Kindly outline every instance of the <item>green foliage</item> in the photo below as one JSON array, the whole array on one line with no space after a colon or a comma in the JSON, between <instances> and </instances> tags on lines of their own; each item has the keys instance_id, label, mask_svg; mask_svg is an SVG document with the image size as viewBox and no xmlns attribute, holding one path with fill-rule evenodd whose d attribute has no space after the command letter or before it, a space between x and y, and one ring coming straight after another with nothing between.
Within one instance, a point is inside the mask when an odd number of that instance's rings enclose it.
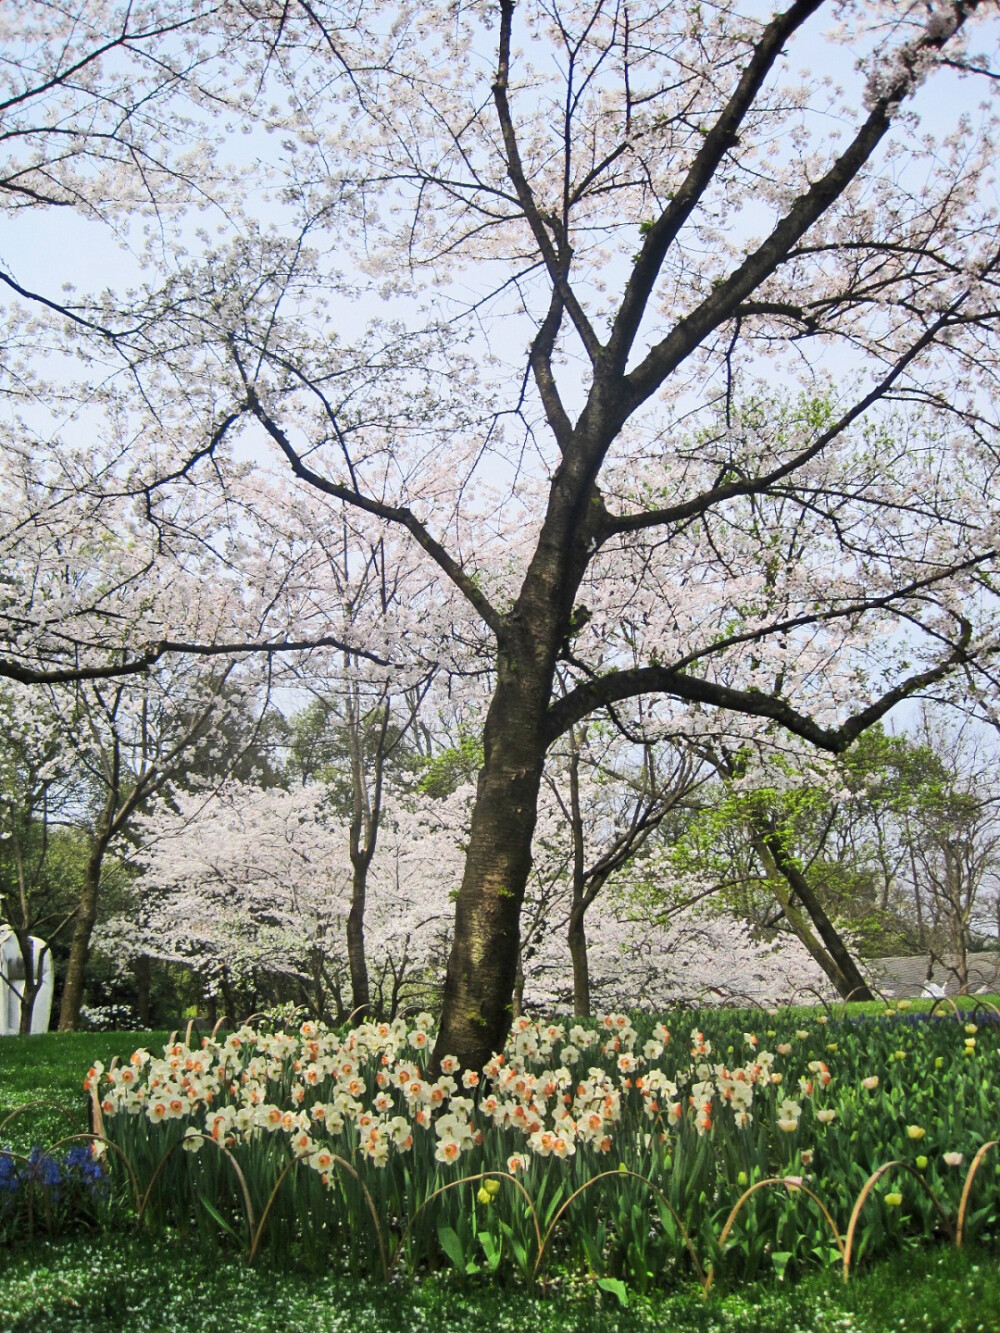
<instances>
[{"instance_id":1,"label":"green foliage","mask_svg":"<svg viewBox=\"0 0 1000 1333\"><path fill-rule=\"evenodd\" d=\"M332 808L339 814L350 815L353 805L351 766L352 725L358 728L362 762L366 772L373 772L384 760L388 776L397 780L418 770L420 760L409 732L390 719L383 737L382 726L386 704L383 699L361 709L356 723L342 716L340 701L333 697L314 700L289 720L290 737L285 775L287 780L304 782L320 781L328 788Z\"/></svg>"},{"instance_id":2,"label":"green foliage","mask_svg":"<svg viewBox=\"0 0 1000 1333\"><path fill-rule=\"evenodd\" d=\"M419 792L434 798L445 798L465 783L474 782L484 760L482 741L478 735L462 733L457 744L440 751L424 763L417 785Z\"/></svg>"},{"instance_id":3,"label":"green foliage","mask_svg":"<svg viewBox=\"0 0 1000 1333\"><path fill-rule=\"evenodd\" d=\"M636 1333L801 1333L989 1333L1000 1326L1000 1271L995 1250L934 1247L907 1251L883 1261L845 1286L836 1273L814 1274L793 1285L770 1280L741 1291L713 1293L706 1302L697 1289L628 1297L628 1310L622 1310L615 1295L594 1291L594 1284L558 1285L542 1299L484 1277L459 1288L444 1274L402 1289L367 1284L336 1270L312 1275L269 1266L247 1267L240 1262L201 1254L175 1236L107 1236L36 1242L0 1259L0 1327L7 1333L119 1333L124 1326L136 1333L229 1333L236 1326L248 1333L410 1333L427 1328L452 1333L487 1327L497 1333L615 1333L618 1329Z\"/></svg>"},{"instance_id":4,"label":"green foliage","mask_svg":"<svg viewBox=\"0 0 1000 1333\"><path fill-rule=\"evenodd\" d=\"M47 1144L67 1134L86 1131L88 1127L88 1103L81 1084L88 1068L95 1059L109 1066L113 1058L127 1059L139 1040L162 1044L169 1034L162 1032L139 1034L133 1032L87 1033L51 1033L0 1038L0 1124L18 1109L40 1101L52 1103L68 1112L68 1116L51 1106L41 1106L19 1115L8 1123L0 1141L24 1152L37 1144Z\"/></svg>"},{"instance_id":5,"label":"green foliage","mask_svg":"<svg viewBox=\"0 0 1000 1333\"><path fill-rule=\"evenodd\" d=\"M768 776L749 785L742 778L744 763L734 759L729 779L703 789L708 798L675 839L670 854L677 876L707 874L726 886L724 897L729 906L760 924L773 913L773 887L753 845L753 832L769 831L781 843L789 860L805 877L827 914L847 930L860 956L873 957L921 951L929 941L918 930L909 896L911 866L905 850L912 839L925 842L959 836L969 829L979 811L975 795L962 787L950 758L924 742L889 734L879 725L864 732L845 755L809 770L773 755L769 760Z\"/></svg>"}]
</instances>

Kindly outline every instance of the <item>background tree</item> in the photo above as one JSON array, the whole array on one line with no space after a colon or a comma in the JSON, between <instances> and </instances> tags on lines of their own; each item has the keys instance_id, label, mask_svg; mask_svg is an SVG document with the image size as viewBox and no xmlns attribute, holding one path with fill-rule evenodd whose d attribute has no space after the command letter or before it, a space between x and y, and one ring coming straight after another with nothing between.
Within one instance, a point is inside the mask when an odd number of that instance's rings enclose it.
<instances>
[{"instance_id":1,"label":"background tree","mask_svg":"<svg viewBox=\"0 0 1000 1333\"><path fill-rule=\"evenodd\" d=\"M41 706L42 701L9 684L0 694L3 742L0 752L0 917L13 931L24 962L24 979L18 982L21 1034L30 1033L34 1002L39 988L44 957L73 915L76 903L76 877L80 875L86 850L72 827L74 793L69 748L58 717ZM45 941L41 955L36 951L32 936Z\"/></svg>"},{"instance_id":2,"label":"background tree","mask_svg":"<svg viewBox=\"0 0 1000 1333\"><path fill-rule=\"evenodd\" d=\"M212 747L214 723L226 708L224 688L232 672L232 663L217 671L199 672L186 665L172 674L161 671L140 681L126 680L75 686L67 695L53 694L53 703L67 722L71 717L78 742L76 760L78 781L91 795L87 831L87 856L74 914L59 1015L59 1030L71 1030L78 1026L85 985L85 972L100 901L102 873L108 852L149 800L182 771L196 750Z\"/></svg>"},{"instance_id":3,"label":"background tree","mask_svg":"<svg viewBox=\"0 0 1000 1333\"><path fill-rule=\"evenodd\" d=\"M903 838L911 880L910 885L923 945L953 970L959 988L968 989L968 956L978 929L993 934L1000 896L1000 796L996 782L996 755L974 724L950 725L924 711L919 734L923 749L930 757L913 801L903 813Z\"/></svg>"},{"instance_id":4,"label":"background tree","mask_svg":"<svg viewBox=\"0 0 1000 1333\"><path fill-rule=\"evenodd\" d=\"M283 790L230 782L204 793L177 793L137 823L141 846L133 855L141 868L130 909L108 922L99 930L100 949L122 968L137 951L193 971L208 1002L221 998L230 1021L268 1004L293 1000L321 1019L344 1021L355 1007L347 927L353 900L354 870L349 832L353 812L339 809L322 782ZM415 798L409 809L389 793L382 814L381 836L369 867L367 910L372 930L366 966L373 980L369 1005L373 1016L394 1016L400 1007L439 991L450 904L460 876L461 819L468 806L467 791L449 799Z\"/></svg>"},{"instance_id":5,"label":"background tree","mask_svg":"<svg viewBox=\"0 0 1000 1333\"><path fill-rule=\"evenodd\" d=\"M233 1023L266 1005L290 999L306 1006L315 1017L341 1022L347 1013L343 934L350 898L350 878L343 854L342 830L331 824L323 788L266 789L230 780L209 791L176 793L136 823L140 846L133 855L142 872L133 885L132 908L101 927L100 947L120 968L139 953L192 970L211 1005L221 999L226 1020Z\"/></svg>"},{"instance_id":6,"label":"background tree","mask_svg":"<svg viewBox=\"0 0 1000 1333\"><path fill-rule=\"evenodd\" d=\"M552 750L545 780L564 822L569 846L562 873L553 864L552 849L544 859L534 852L536 878L568 879L568 903L563 922L573 971L573 1014L589 1017L591 1006L586 921L588 911L615 875L636 858L670 813L704 781L698 759L680 745L630 745L612 729L602 737L583 725L570 729L561 755L558 748Z\"/></svg>"}]
</instances>

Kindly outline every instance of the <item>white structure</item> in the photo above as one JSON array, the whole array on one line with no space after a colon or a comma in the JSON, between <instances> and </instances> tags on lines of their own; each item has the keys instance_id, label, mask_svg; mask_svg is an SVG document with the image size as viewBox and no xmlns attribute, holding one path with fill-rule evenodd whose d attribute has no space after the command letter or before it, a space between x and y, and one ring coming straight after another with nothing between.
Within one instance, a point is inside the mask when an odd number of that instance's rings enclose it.
<instances>
[{"instance_id":1,"label":"white structure","mask_svg":"<svg viewBox=\"0 0 1000 1333\"><path fill-rule=\"evenodd\" d=\"M26 966L16 936L9 926L0 923L0 1035L18 1035L20 1023L22 987L26 976ZM41 1033L48 1031L53 997L54 977L51 952L42 940L31 936L33 957L40 986L33 1005L31 1024L31 1033Z\"/></svg>"}]
</instances>

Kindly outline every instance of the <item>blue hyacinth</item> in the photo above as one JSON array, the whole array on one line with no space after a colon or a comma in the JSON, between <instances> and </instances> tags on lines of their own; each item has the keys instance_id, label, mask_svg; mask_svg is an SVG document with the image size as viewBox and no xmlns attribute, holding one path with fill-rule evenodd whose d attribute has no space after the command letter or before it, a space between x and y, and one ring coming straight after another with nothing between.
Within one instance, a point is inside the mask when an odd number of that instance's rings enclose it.
<instances>
[{"instance_id":1,"label":"blue hyacinth","mask_svg":"<svg viewBox=\"0 0 1000 1333\"><path fill-rule=\"evenodd\" d=\"M4 1154L6 1150L0 1148L0 1193L15 1193L18 1189L20 1181L19 1163L13 1158Z\"/></svg>"},{"instance_id":2,"label":"blue hyacinth","mask_svg":"<svg viewBox=\"0 0 1000 1333\"><path fill-rule=\"evenodd\" d=\"M96 1198L107 1196L109 1181L100 1161L94 1159L90 1146L79 1146L57 1155L40 1147L34 1147L26 1158L7 1147L0 1146L0 1240L8 1225L16 1230L24 1224L25 1218L38 1217L37 1209L40 1195L47 1201L46 1224L51 1228L55 1217L60 1228L77 1216L77 1209L83 1217L90 1216L90 1203ZM58 1206L58 1213L52 1213L52 1205Z\"/></svg>"}]
</instances>

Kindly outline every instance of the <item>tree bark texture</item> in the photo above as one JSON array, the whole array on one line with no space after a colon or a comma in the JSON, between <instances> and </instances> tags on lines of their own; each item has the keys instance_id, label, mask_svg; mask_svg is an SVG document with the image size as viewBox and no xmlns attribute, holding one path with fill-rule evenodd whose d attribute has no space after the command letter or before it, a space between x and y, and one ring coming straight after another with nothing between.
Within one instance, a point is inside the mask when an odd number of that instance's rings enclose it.
<instances>
[{"instance_id":1,"label":"tree bark texture","mask_svg":"<svg viewBox=\"0 0 1000 1333\"><path fill-rule=\"evenodd\" d=\"M108 839L99 834L93 845L85 868L74 925L61 1000L58 1031L73 1031L78 1028L84 988L86 967L89 957L91 937L96 920L101 872Z\"/></svg>"},{"instance_id":2,"label":"tree bark texture","mask_svg":"<svg viewBox=\"0 0 1000 1333\"><path fill-rule=\"evenodd\" d=\"M444 1055L453 1054L465 1068L481 1069L495 1052L501 1050L509 1030L519 949L521 908L531 864L531 848L545 757L552 738L549 716L558 654L571 629L574 600L605 510L594 481L602 450L583 438L579 449L569 452L552 480L546 520L516 603L498 628L497 682L484 727L484 764L479 774L462 885L456 906L455 932L446 976L441 1024L431 1066L434 1070Z\"/></svg>"},{"instance_id":3,"label":"tree bark texture","mask_svg":"<svg viewBox=\"0 0 1000 1333\"><path fill-rule=\"evenodd\" d=\"M446 1054L456 1055L464 1067L481 1068L503 1044L512 1018L512 1002L519 952L519 919L531 862L531 846L545 749L537 706L532 710L524 688L516 683L508 688L498 686L487 724L485 762L479 778L463 880L457 904L454 940L446 977L442 1021L433 1064Z\"/></svg>"}]
</instances>

